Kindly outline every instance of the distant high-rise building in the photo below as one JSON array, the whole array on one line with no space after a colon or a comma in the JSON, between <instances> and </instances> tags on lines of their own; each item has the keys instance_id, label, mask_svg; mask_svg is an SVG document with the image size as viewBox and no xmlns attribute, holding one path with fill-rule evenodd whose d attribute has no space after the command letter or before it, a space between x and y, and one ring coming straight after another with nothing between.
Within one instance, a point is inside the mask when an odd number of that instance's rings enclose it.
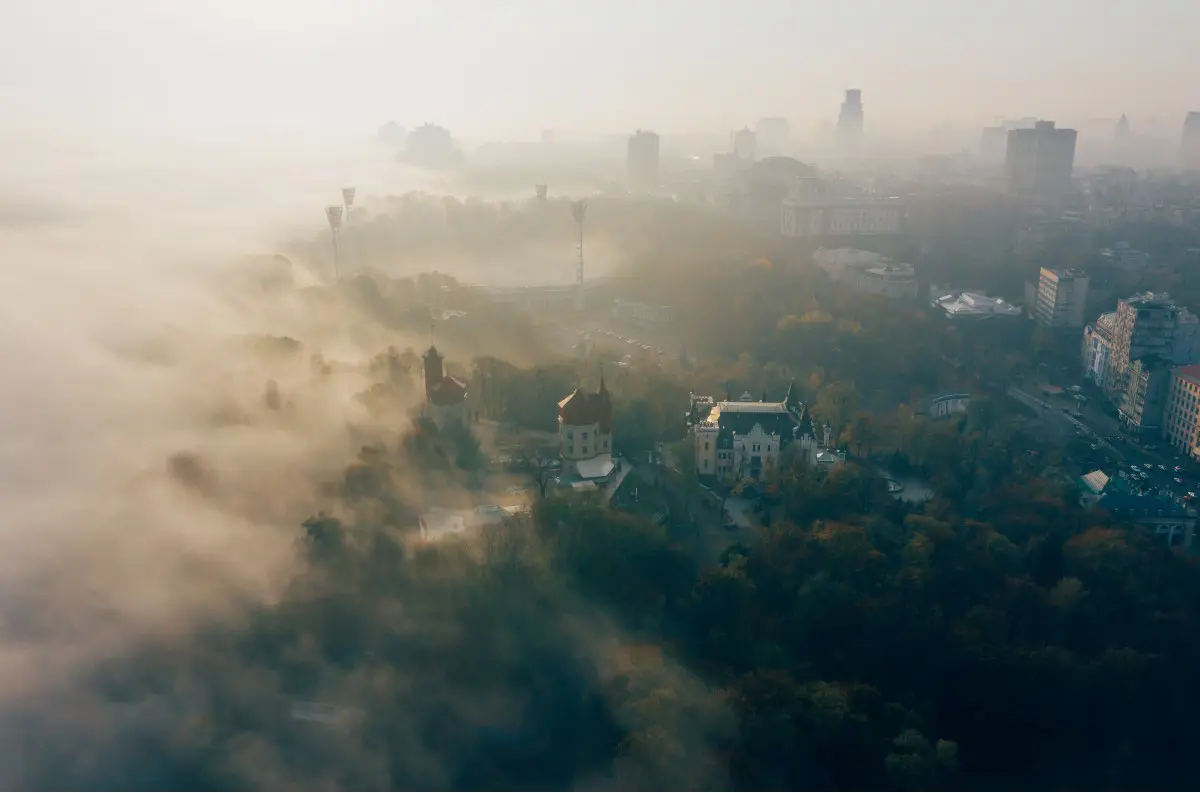
<instances>
[{"instance_id":1,"label":"distant high-rise building","mask_svg":"<svg viewBox=\"0 0 1200 793\"><path fill-rule=\"evenodd\" d=\"M734 137L734 152L739 159L752 162L757 158L757 137L755 132L746 127L736 133Z\"/></svg>"},{"instance_id":2,"label":"distant high-rise building","mask_svg":"<svg viewBox=\"0 0 1200 793\"><path fill-rule=\"evenodd\" d=\"M756 125L756 132L759 151L765 156L783 154L790 148L790 126L788 120L782 117L761 118Z\"/></svg>"},{"instance_id":3,"label":"distant high-rise building","mask_svg":"<svg viewBox=\"0 0 1200 793\"><path fill-rule=\"evenodd\" d=\"M1077 132L1072 129L1057 129L1053 121L1038 121L1033 129L1012 129L1007 134L1005 162L1005 175L1009 190L1018 195L1058 200L1068 191L1073 168Z\"/></svg>"},{"instance_id":4,"label":"distant high-rise building","mask_svg":"<svg viewBox=\"0 0 1200 793\"><path fill-rule=\"evenodd\" d=\"M656 189L658 185L660 138L656 133L646 130L639 130L629 138L627 150L627 180L629 189L637 191L648 191Z\"/></svg>"},{"instance_id":5,"label":"distant high-rise building","mask_svg":"<svg viewBox=\"0 0 1200 793\"><path fill-rule=\"evenodd\" d=\"M981 158L993 164L998 164L1003 161L1005 152L1007 129L1002 125L983 127L980 140L979 151Z\"/></svg>"},{"instance_id":6,"label":"distant high-rise building","mask_svg":"<svg viewBox=\"0 0 1200 793\"><path fill-rule=\"evenodd\" d=\"M1128 141L1131 136L1130 124L1126 115L1122 114L1119 119L1114 128L1113 135L1115 142L1122 143Z\"/></svg>"},{"instance_id":7,"label":"distant high-rise building","mask_svg":"<svg viewBox=\"0 0 1200 793\"><path fill-rule=\"evenodd\" d=\"M1181 142L1181 165L1186 169L1200 170L1200 111L1192 111L1187 114L1183 127Z\"/></svg>"},{"instance_id":8,"label":"distant high-rise building","mask_svg":"<svg viewBox=\"0 0 1200 793\"><path fill-rule=\"evenodd\" d=\"M848 148L857 147L861 140L863 129L863 109L860 89L848 89L845 93L845 98L841 106L837 127L837 136L839 145Z\"/></svg>"}]
</instances>

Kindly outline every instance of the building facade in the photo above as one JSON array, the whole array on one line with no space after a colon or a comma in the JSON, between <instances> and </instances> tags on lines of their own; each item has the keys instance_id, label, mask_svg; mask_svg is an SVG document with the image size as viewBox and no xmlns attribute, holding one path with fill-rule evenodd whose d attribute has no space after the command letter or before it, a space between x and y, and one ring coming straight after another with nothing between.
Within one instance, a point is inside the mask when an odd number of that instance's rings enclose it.
<instances>
[{"instance_id":1,"label":"building facade","mask_svg":"<svg viewBox=\"0 0 1200 793\"><path fill-rule=\"evenodd\" d=\"M1110 353L1104 381L1105 392L1116 402L1125 392L1125 378L1133 361L1146 356L1172 361L1178 364L1188 364L1194 361L1182 360L1191 355L1196 323L1181 315L1185 312L1165 294L1146 293L1117 301ZM1178 350L1176 343L1177 336L1182 341Z\"/></svg>"},{"instance_id":2,"label":"building facade","mask_svg":"<svg viewBox=\"0 0 1200 793\"><path fill-rule=\"evenodd\" d=\"M844 100L841 105L837 125L837 142L842 148L852 150L857 148L861 143L863 132L863 109L861 93L861 89L849 89L845 91Z\"/></svg>"},{"instance_id":3,"label":"building facade","mask_svg":"<svg viewBox=\"0 0 1200 793\"><path fill-rule=\"evenodd\" d=\"M1056 128L1054 121L1038 121L1032 129L1012 129L1006 134L1005 177L1009 191L1019 196L1040 198L1059 199L1068 191L1072 174L1077 134L1076 130Z\"/></svg>"},{"instance_id":4,"label":"building facade","mask_svg":"<svg viewBox=\"0 0 1200 793\"><path fill-rule=\"evenodd\" d=\"M602 375L597 392L587 393L578 388L558 403L559 449L565 474L576 476L585 481L603 480L612 473L614 466L612 455L612 401Z\"/></svg>"},{"instance_id":5,"label":"building facade","mask_svg":"<svg viewBox=\"0 0 1200 793\"><path fill-rule=\"evenodd\" d=\"M747 127L734 134L733 145L733 152L740 159L746 162L753 162L757 159L758 153L758 142L756 133Z\"/></svg>"},{"instance_id":6,"label":"building facade","mask_svg":"<svg viewBox=\"0 0 1200 793\"><path fill-rule=\"evenodd\" d=\"M1180 159L1182 167L1186 170L1200 170L1200 111L1192 111L1186 115L1181 136Z\"/></svg>"},{"instance_id":7,"label":"building facade","mask_svg":"<svg viewBox=\"0 0 1200 793\"><path fill-rule=\"evenodd\" d=\"M639 130L628 140L626 165L627 169L627 183L630 190L637 191L652 191L658 188L659 180L660 138L656 133L646 130Z\"/></svg>"},{"instance_id":8,"label":"building facade","mask_svg":"<svg viewBox=\"0 0 1200 793\"><path fill-rule=\"evenodd\" d=\"M1041 267L1032 313L1033 317L1041 326L1055 328L1079 328L1085 324L1085 310L1088 297L1089 279L1084 272L1076 270L1064 270Z\"/></svg>"},{"instance_id":9,"label":"building facade","mask_svg":"<svg viewBox=\"0 0 1200 793\"><path fill-rule=\"evenodd\" d=\"M1116 312L1109 312L1101 315L1092 325L1085 326L1081 354L1083 375L1100 387L1105 385L1112 348L1112 342L1115 332Z\"/></svg>"},{"instance_id":10,"label":"building facade","mask_svg":"<svg viewBox=\"0 0 1200 793\"><path fill-rule=\"evenodd\" d=\"M797 430L802 420L804 406L797 401L794 386L790 386L783 400L778 402L756 401L747 393L738 401L715 401L710 397L693 395L690 416L695 447L696 471L699 476L724 483L736 479L763 480L770 470L778 470L780 456L797 437Z\"/></svg>"},{"instance_id":11,"label":"building facade","mask_svg":"<svg viewBox=\"0 0 1200 793\"><path fill-rule=\"evenodd\" d=\"M1163 436L1178 451L1194 459L1200 459L1200 364L1175 368L1171 373L1171 381L1166 402L1163 421Z\"/></svg>"},{"instance_id":12,"label":"building facade","mask_svg":"<svg viewBox=\"0 0 1200 793\"><path fill-rule=\"evenodd\" d=\"M1124 430L1135 435L1159 433L1163 426L1164 416L1171 384L1171 366L1169 361L1151 356L1136 359L1129 367L1125 380L1125 391L1119 407L1119 417Z\"/></svg>"},{"instance_id":13,"label":"building facade","mask_svg":"<svg viewBox=\"0 0 1200 793\"><path fill-rule=\"evenodd\" d=\"M725 161L725 170L734 169L725 179L715 198L716 208L743 222L776 234L780 228L782 207L784 200L806 189L820 190L823 183L815 177L815 168L791 157L777 156L767 157L752 163L731 154L731 161Z\"/></svg>"}]
</instances>

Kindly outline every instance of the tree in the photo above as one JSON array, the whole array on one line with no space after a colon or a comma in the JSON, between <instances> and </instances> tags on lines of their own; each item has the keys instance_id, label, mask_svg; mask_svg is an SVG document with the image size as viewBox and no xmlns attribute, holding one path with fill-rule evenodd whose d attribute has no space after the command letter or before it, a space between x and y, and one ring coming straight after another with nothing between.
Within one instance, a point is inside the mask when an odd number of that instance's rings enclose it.
<instances>
[{"instance_id":1,"label":"tree","mask_svg":"<svg viewBox=\"0 0 1200 793\"><path fill-rule=\"evenodd\" d=\"M683 499L684 518L690 523L694 522L691 513L691 504L700 490L701 485L698 472L695 443L693 437L688 437L666 448L664 463L678 472Z\"/></svg>"},{"instance_id":2,"label":"tree","mask_svg":"<svg viewBox=\"0 0 1200 793\"><path fill-rule=\"evenodd\" d=\"M549 484L553 482L556 474L552 466L553 460L543 455L534 443L526 440L513 454L514 459L523 471L528 473L537 490L540 499L544 499Z\"/></svg>"},{"instance_id":3,"label":"tree","mask_svg":"<svg viewBox=\"0 0 1200 793\"><path fill-rule=\"evenodd\" d=\"M869 412L860 410L853 415L843 435L844 440L854 446L856 456L862 457L864 448L868 456L878 436L873 416Z\"/></svg>"},{"instance_id":4,"label":"tree","mask_svg":"<svg viewBox=\"0 0 1200 793\"><path fill-rule=\"evenodd\" d=\"M841 381L837 381L826 384L819 390L815 412L821 419L830 423L834 430L835 436L845 426L856 409L858 401L857 391L852 383Z\"/></svg>"}]
</instances>

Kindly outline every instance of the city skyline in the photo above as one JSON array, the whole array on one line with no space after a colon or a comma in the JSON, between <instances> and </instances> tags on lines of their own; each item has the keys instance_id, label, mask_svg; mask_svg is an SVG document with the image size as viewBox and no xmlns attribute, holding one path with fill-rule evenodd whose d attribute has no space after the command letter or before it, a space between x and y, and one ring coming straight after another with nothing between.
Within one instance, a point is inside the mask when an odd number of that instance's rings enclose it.
<instances>
[{"instance_id":1,"label":"city skyline","mask_svg":"<svg viewBox=\"0 0 1200 793\"><path fill-rule=\"evenodd\" d=\"M410 125L432 120L465 137L534 139L546 127L575 138L646 126L662 133L736 128L763 116L785 116L799 131L833 121L845 88L861 88L870 103L871 129L882 134L940 123L976 126L999 117L1037 116L1070 124L1089 117L1156 117L1175 129L1200 100L1179 93L1171 74L1200 73L1200 53L1188 51L1186 33L1194 11L1185 0L1157 0L1153 12L1098 8L1075 0L1015 1L997 19L944 0L926 0L902 9L874 0L861 0L831 9L798 9L774 0L753 3L753 13L730 15L726 3L591 4L562 7L536 0L496 8L479 0L419 8L370 0L340 4L326 0L244 3L221 0L192 8L128 0L94 19L80 2L57 1L6 8L2 13L0 98L27 127L54 128L73 123L120 130L204 132L260 128L365 129L394 118ZM754 58L714 60L710 53L752 43ZM954 37L939 34L936 18L955 28ZM806 47L795 47L796 31L805 31Z\"/></svg>"}]
</instances>

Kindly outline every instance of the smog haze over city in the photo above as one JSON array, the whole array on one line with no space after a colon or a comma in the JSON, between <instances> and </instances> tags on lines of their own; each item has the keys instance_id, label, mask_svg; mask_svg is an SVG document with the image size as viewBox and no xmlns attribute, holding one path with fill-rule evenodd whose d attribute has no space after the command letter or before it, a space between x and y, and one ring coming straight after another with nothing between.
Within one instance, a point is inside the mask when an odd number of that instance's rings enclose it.
<instances>
[{"instance_id":1,"label":"smog haze over city","mask_svg":"<svg viewBox=\"0 0 1200 793\"><path fill-rule=\"evenodd\" d=\"M1194 543L1200 482L1200 178L1200 7L1182 0L1109 7L1075 0L1014 0L1002 8L941 0L843 2L485 2L48 0L0 7L0 235L4 384L0 415L0 673L0 786L15 789L1196 789L1194 703L1200 692L1200 543Z\"/></svg>"}]
</instances>

